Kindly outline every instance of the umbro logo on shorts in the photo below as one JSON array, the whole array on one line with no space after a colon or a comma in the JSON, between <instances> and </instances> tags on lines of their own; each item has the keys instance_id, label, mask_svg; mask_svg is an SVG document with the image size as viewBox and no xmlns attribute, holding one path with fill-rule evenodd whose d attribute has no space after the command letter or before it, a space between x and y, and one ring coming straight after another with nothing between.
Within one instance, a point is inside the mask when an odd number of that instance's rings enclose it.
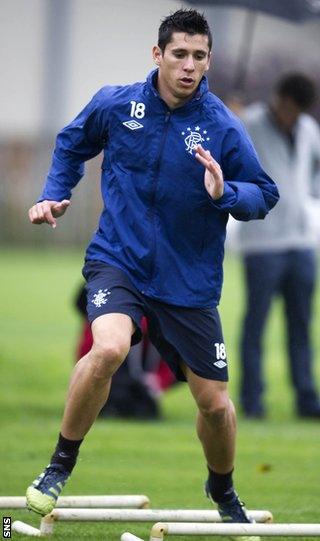
<instances>
[{"instance_id":1,"label":"umbro logo on shorts","mask_svg":"<svg viewBox=\"0 0 320 541\"><path fill-rule=\"evenodd\" d=\"M227 363L222 360L220 360L213 363L216 367L217 367L221 369L225 367L226 365L227 367Z\"/></svg>"}]
</instances>

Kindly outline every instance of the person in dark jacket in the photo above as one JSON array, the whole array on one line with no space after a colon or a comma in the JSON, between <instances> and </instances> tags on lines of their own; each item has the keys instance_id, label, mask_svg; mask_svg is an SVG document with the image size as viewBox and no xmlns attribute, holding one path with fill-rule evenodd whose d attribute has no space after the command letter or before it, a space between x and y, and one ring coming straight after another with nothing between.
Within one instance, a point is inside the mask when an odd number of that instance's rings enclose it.
<instances>
[{"instance_id":1,"label":"person in dark jacket","mask_svg":"<svg viewBox=\"0 0 320 541\"><path fill-rule=\"evenodd\" d=\"M197 427L208 468L206 495L216 503L223 520L229 522L250 522L249 518L233 487L232 474L234 466L236 422L235 411L227 390L228 371L226 350L217 309L222 285L222 267L226 229L229 214L240 220L263 219L278 200L278 189L261 167L252 144L241 123L208 88L206 73L210 65L212 38L206 19L195 10L180 10L162 20L157 44L153 49L153 58L157 67L143 83L102 88L80 114L58 136L51 167L42 195L29 212L31 223L48 223L53 227L69 206L71 191L84 173L83 163L103 150L102 177L103 210L98 227L87 249L83 274L87 281L87 313L92 326L93 344L91 351L77 363L72 377L58 442L48 467L27 491L27 507L41 514L50 513L75 464L80 446L108 396L111 378L126 356L131 346L141 339L140 320L143 315L148 317L150 338L178 378L187 381L199 409Z\"/></svg>"}]
</instances>

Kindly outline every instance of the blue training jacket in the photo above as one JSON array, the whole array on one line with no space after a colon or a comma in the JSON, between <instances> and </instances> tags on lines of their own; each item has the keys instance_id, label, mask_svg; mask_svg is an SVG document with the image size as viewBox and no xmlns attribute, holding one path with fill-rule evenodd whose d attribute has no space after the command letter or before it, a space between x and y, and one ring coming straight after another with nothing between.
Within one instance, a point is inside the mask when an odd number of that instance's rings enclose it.
<instances>
[{"instance_id":1,"label":"blue training jacket","mask_svg":"<svg viewBox=\"0 0 320 541\"><path fill-rule=\"evenodd\" d=\"M170 304L192 307L211 307L217 305L220 298L223 276L222 268L227 221L229 213L238 220L263 219L279 198L275 184L262 169L252 144L242 124L208 88L207 78L203 78L195 97L181 107L171 110L160 97L154 84L157 74L156 70L150 73L146 81L126 86L107 86L102 88L78 116L58 134L52 164L40 200L61 200L70 198L72 189L80 180L84 172L84 162L104 151L101 182L104 207L99 224L86 251L86 260L99 260L113 265L125 271L137 289L145 295ZM219 200L213 201L204 187L204 168L195 157L194 146L199 143L209 150L221 167L225 181L224 194Z\"/></svg>"}]
</instances>

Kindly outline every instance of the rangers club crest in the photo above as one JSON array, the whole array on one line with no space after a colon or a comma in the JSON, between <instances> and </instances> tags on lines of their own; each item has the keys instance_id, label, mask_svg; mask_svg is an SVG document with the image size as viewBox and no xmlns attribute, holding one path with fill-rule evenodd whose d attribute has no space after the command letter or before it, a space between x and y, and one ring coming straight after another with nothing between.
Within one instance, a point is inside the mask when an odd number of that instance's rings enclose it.
<instances>
[{"instance_id":1,"label":"rangers club crest","mask_svg":"<svg viewBox=\"0 0 320 541\"><path fill-rule=\"evenodd\" d=\"M205 141L210 141L210 137L207 136L207 130L201 130L200 126L194 126L196 127L192 130L191 126L187 128L186 131L182 131L180 135L185 136L184 141L184 142L186 146L186 152L187 150L191 155L195 147Z\"/></svg>"},{"instance_id":2,"label":"rangers club crest","mask_svg":"<svg viewBox=\"0 0 320 541\"><path fill-rule=\"evenodd\" d=\"M101 290L103 289L99 289L98 292L93 295L93 299L91 301L98 309L108 301L108 296L112 294L111 293L108 289Z\"/></svg>"}]
</instances>

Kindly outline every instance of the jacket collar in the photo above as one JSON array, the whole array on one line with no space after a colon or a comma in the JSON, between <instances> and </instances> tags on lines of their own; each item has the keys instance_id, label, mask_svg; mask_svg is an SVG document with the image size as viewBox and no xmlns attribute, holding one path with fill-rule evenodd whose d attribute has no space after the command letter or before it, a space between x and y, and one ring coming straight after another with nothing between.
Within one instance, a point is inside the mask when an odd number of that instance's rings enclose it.
<instances>
[{"instance_id":1,"label":"jacket collar","mask_svg":"<svg viewBox=\"0 0 320 541\"><path fill-rule=\"evenodd\" d=\"M208 87L208 81L206 76L203 76L199 84L196 94L186 103L182 106L174 109L175 112L187 110L199 105L205 98L209 90ZM147 77L146 84L146 92L148 96L162 103L166 109L169 109L167 105L161 97L156 87L156 83L158 75L158 68L151 71Z\"/></svg>"}]
</instances>

